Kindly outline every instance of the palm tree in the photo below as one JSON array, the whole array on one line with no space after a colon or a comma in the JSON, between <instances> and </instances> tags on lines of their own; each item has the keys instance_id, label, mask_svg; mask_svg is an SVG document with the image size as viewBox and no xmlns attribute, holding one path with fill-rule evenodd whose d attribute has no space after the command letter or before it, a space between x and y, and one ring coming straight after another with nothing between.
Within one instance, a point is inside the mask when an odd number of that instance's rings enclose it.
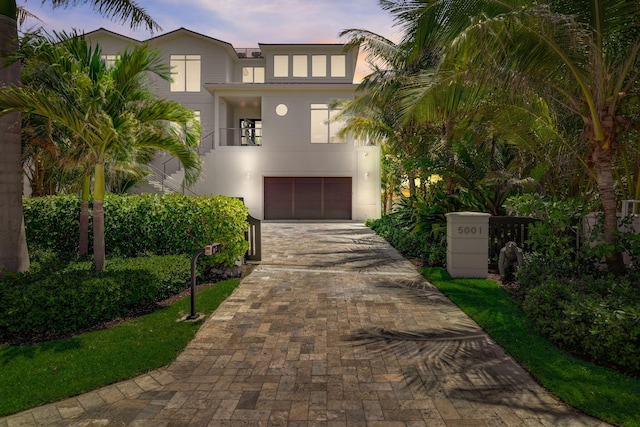
<instances>
[{"instance_id":1,"label":"palm tree","mask_svg":"<svg viewBox=\"0 0 640 427\"><path fill-rule=\"evenodd\" d=\"M402 46L378 34L362 29L348 29L340 34L349 38L349 46L360 47L367 53L367 59L373 71L359 85L360 96L353 100L342 105L341 114L336 118L345 122L341 134L350 133L358 137L383 145L382 178L385 212L390 212L395 190L400 188L400 183L403 175L407 177L410 187L411 195L415 193L415 179L418 175L420 168L416 167L416 159L422 159L429 156L429 146L417 142L432 139L432 130L422 124L403 120L400 111L401 100L398 91L412 74L424 66L429 67L433 62L433 58L426 54L414 61L409 61Z\"/></svg>"},{"instance_id":2,"label":"palm tree","mask_svg":"<svg viewBox=\"0 0 640 427\"><path fill-rule=\"evenodd\" d=\"M589 153L586 163L597 185L599 198L604 214L604 241L611 249L607 256L607 263L612 271L623 270L621 254L616 250L617 206L612 160L618 147L618 134L628 120L624 115L625 104L632 101L630 95L637 90L640 42L637 0L588 1L582 0L548 1L451 0L445 1L384 1L380 2L402 22L414 47L426 44L441 47L444 59L441 70L451 76L457 73L463 75L467 82L493 87L514 96L536 93L557 109L566 109L582 119L580 133Z\"/></svg>"},{"instance_id":3,"label":"palm tree","mask_svg":"<svg viewBox=\"0 0 640 427\"><path fill-rule=\"evenodd\" d=\"M0 117L0 133L2 137L0 144L0 223L4 225L0 229L0 274L4 271L26 271L29 266L29 260L22 207L22 173L20 157L20 114L17 113ZM12 86L20 84L20 67L17 62L7 66L3 57L17 50L17 9L15 0L0 0L0 86L8 85ZM105 16L130 21L132 28L143 24L150 30L158 30L159 26L133 0L85 0L84 3L90 3L95 10ZM66 0L50 0L50 4L55 7L79 3Z\"/></svg>"},{"instance_id":4,"label":"palm tree","mask_svg":"<svg viewBox=\"0 0 640 427\"><path fill-rule=\"evenodd\" d=\"M153 96L148 85L148 75L152 74L166 80L171 80L170 69L161 59L159 52L152 50L145 44L131 48L121 53L113 67L108 68L102 59L99 47L91 47L84 38L76 35L69 37L63 34L61 40L50 41L42 56L58 66L47 68L51 71L46 84L37 86L10 87L0 94L0 113L4 114L16 111L28 112L49 118L66 128L81 144L76 148L86 171L83 197L85 201L89 173L92 169L94 178L93 210L94 244L94 257L97 271L103 270L105 257L103 207L105 188L105 173L109 164L130 157L140 149L159 149L169 152L182 162L185 172L185 184L190 185L195 181L201 169L199 155L190 148L198 145L199 131L193 112L172 101L158 99Z\"/></svg>"}]
</instances>

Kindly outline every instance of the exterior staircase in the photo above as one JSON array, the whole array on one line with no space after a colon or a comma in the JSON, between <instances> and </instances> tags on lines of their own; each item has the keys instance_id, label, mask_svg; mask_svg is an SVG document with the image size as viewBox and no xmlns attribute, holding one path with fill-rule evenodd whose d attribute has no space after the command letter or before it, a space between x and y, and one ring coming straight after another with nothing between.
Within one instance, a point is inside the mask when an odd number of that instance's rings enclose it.
<instances>
[{"instance_id":1,"label":"exterior staircase","mask_svg":"<svg viewBox=\"0 0 640 427\"><path fill-rule=\"evenodd\" d=\"M163 194L171 194L176 193L186 195L197 195L195 193L184 186L183 184L152 165L147 165L152 173L146 177L147 184L156 191L152 192Z\"/></svg>"},{"instance_id":2,"label":"exterior staircase","mask_svg":"<svg viewBox=\"0 0 640 427\"><path fill-rule=\"evenodd\" d=\"M177 158L170 156L168 160L164 161L160 167L151 165L148 165L151 174L146 177L145 181L140 183L134 187L134 192L139 193L146 192L162 194L170 194L175 193L187 195L195 195L197 194L187 188L173 176L178 175L183 175L178 173L181 169L181 165ZM214 133L212 132L201 139L201 144L197 148L197 152L201 157L212 151L214 147Z\"/></svg>"}]
</instances>

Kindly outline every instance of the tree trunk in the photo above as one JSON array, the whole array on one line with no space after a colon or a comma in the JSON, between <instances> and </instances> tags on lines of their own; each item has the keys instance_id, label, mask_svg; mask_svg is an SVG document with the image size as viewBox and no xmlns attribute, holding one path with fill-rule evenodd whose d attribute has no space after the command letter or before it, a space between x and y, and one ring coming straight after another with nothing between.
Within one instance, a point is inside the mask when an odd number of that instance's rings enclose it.
<instances>
[{"instance_id":1,"label":"tree trunk","mask_svg":"<svg viewBox=\"0 0 640 427\"><path fill-rule=\"evenodd\" d=\"M415 180L416 178L414 173L409 173L408 171L407 175L408 177L409 193L410 197L412 197L416 196L416 187Z\"/></svg>"},{"instance_id":2,"label":"tree trunk","mask_svg":"<svg viewBox=\"0 0 640 427\"><path fill-rule=\"evenodd\" d=\"M88 204L90 189L90 174L85 171L81 201L82 202L80 215L79 234L79 257L88 254L88 216Z\"/></svg>"},{"instance_id":3,"label":"tree trunk","mask_svg":"<svg viewBox=\"0 0 640 427\"><path fill-rule=\"evenodd\" d=\"M617 199L615 194L614 181L611 163L611 154L610 150L604 149L601 141L591 141L593 149L592 158L595 166L598 189L604 215L604 242L611 250L607 252L606 260L608 268L611 272L618 273L624 272L625 268L622 256L617 246L616 232L618 227L617 220Z\"/></svg>"},{"instance_id":4,"label":"tree trunk","mask_svg":"<svg viewBox=\"0 0 640 427\"><path fill-rule=\"evenodd\" d=\"M95 271L99 272L105 270L105 250L104 227L104 195L105 191L104 170L104 163L97 163L95 167L95 174L93 212L93 249L94 255Z\"/></svg>"},{"instance_id":5,"label":"tree trunk","mask_svg":"<svg viewBox=\"0 0 640 427\"><path fill-rule=\"evenodd\" d=\"M14 272L25 271L29 268L29 260L24 223L22 200L23 189L21 159L21 137L20 114L10 114L0 118L0 271L5 270ZM0 9L0 84L18 85L20 81L20 66L18 62L6 68L1 58L3 53L17 50L17 25L15 17L15 1L7 2L3 0Z\"/></svg>"}]
</instances>

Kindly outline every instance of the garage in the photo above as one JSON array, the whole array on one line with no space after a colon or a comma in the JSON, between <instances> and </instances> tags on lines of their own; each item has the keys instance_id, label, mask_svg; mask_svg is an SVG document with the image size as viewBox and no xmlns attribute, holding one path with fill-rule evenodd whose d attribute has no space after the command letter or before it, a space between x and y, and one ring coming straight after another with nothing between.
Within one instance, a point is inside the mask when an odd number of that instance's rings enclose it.
<instances>
[{"instance_id":1,"label":"garage","mask_svg":"<svg viewBox=\"0 0 640 427\"><path fill-rule=\"evenodd\" d=\"M352 219L352 177L264 177L264 220L348 220Z\"/></svg>"}]
</instances>

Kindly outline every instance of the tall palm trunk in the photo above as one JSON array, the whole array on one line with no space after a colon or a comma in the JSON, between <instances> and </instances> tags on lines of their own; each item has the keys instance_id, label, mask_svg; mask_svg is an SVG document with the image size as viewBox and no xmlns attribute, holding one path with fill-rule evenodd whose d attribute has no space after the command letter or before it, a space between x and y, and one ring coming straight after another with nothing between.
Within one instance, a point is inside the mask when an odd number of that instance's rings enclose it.
<instances>
[{"instance_id":1,"label":"tall palm trunk","mask_svg":"<svg viewBox=\"0 0 640 427\"><path fill-rule=\"evenodd\" d=\"M88 254L88 228L89 218L88 207L90 191L90 182L91 176L89 170L86 170L84 176L81 200L81 208L79 230L79 255L82 256Z\"/></svg>"},{"instance_id":2,"label":"tall palm trunk","mask_svg":"<svg viewBox=\"0 0 640 427\"><path fill-rule=\"evenodd\" d=\"M105 268L105 250L104 227L104 197L105 191L104 168L104 163L96 163L94 175L95 179L94 188L93 217L93 247L95 267L95 271L103 271Z\"/></svg>"},{"instance_id":3,"label":"tall palm trunk","mask_svg":"<svg viewBox=\"0 0 640 427\"><path fill-rule=\"evenodd\" d=\"M617 217L617 198L615 192L614 180L611 163L611 151L602 147L602 141L595 141L591 140L591 145L594 149L592 155L592 159L594 163L596 171L596 176L600 199L604 215L604 243L613 250L607 252L606 260L608 269L613 272L618 273L623 272L625 268L622 256L620 252L616 247Z\"/></svg>"},{"instance_id":4,"label":"tall palm trunk","mask_svg":"<svg viewBox=\"0 0 640 427\"><path fill-rule=\"evenodd\" d=\"M6 270L15 272L28 270L30 264L26 240L22 202L21 136L20 114L10 114L0 118L0 195L0 260L0 275L2 270ZM15 1L0 0L0 84L18 85L20 81L20 65L15 63L8 67L4 66L1 58L3 53L17 50L17 23L15 17Z\"/></svg>"}]
</instances>

